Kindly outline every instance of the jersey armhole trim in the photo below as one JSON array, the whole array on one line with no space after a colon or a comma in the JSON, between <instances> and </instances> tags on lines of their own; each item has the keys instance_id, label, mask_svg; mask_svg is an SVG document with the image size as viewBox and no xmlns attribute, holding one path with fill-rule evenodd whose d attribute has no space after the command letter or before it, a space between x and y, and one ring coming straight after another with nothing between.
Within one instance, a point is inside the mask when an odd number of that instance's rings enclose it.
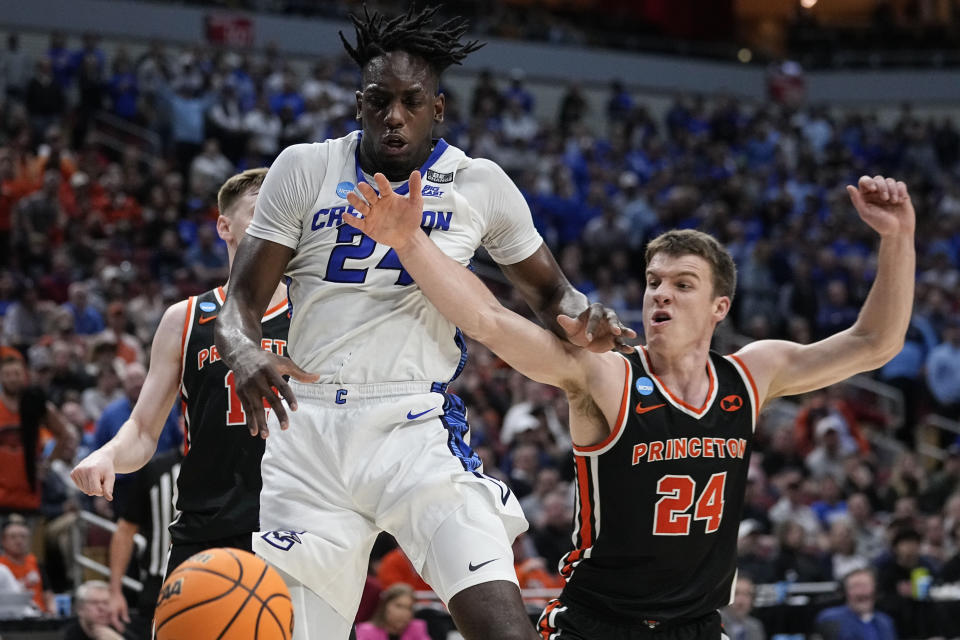
<instances>
[{"instance_id":1,"label":"jersey armhole trim","mask_svg":"<svg viewBox=\"0 0 960 640\"><path fill-rule=\"evenodd\" d=\"M193 316L196 300L196 296L192 296L187 299L187 306L181 338L180 357L180 385L181 393L186 397L185 387L183 381L183 377L186 366L185 362L186 354L186 346L192 330Z\"/></svg>"},{"instance_id":2,"label":"jersey armhole trim","mask_svg":"<svg viewBox=\"0 0 960 640\"><path fill-rule=\"evenodd\" d=\"M269 309L263 314L262 321L266 321L271 319L277 315L281 311L285 311L289 304L286 296L282 301L273 307Z\"/></svg>"},{"instance_id":3,"label":"jersey armhole trim","mask_svg":"<svg viewBox=\"0 0 960 640\"><path fill-rule=\"evenodd\" d=\"M760 404L758 390L754 379L748 368L739 356L732 354L726 356L734 365L747 383L748 389L751 395L751 403L753 406L753 429L755 433L756 425L759 418L760 408Z\"/></svg>"},{"instance_id":4,"label":"jersey armhole trim","mask_svg":"<svg viewBox=\"0 0 960 640\"><path fill-rule=\"evenodd\" d=\"M574 444L573 449L576 454L585 455L598 455L603 453L615 444L618 440L624 428L626 422L631 388L632 376L632 369L629 360L621 356L624 363L625 373L625 379L620 406L617 419L613 429L609 435L601 442L595 445L583 447Z\"/></svg>"}]
</instances>

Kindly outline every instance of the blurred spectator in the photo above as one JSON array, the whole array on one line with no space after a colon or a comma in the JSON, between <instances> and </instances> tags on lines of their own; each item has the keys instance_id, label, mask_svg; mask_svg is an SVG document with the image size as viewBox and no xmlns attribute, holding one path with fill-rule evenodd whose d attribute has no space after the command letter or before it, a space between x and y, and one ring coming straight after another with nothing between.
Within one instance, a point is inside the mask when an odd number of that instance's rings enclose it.
<instances>
[{"instance_id":1,"label":"blurred spectator","mask_svg":"<svg viewBox=\"0 0 960 640\"><path fill-rule=\"evenodd\" d=\"M927 358L938 343L936 332L929 320L915 309L911 317L903 348L894 358L881 368L879 375L881 380L898 388L903 393L905 425L898 437L907 443L912 443L914 428L919 415L919 402L923 396L923 374Z\"/></svg>"},{"instance_id":2,"label":"blurred spectator","mask_svg":"<svg viewBox=\"0 0 960 640\"><path fill-rule=\"evenodd\" d=\"M377 579L381 587L385 592L391 587L398 584L404 584L410 586L417 591L428 591L432 589L419 575L402 549L398 546L385 554L381 560L377 573Z\"/></svg>"},{"instance_id":3,"label":"blurred spectator","mask_svg":"<svg viewBox=\"0 0 960 640\"><path fill-rule=\"evenodd\" d=\"M847 518L847 507L843 498L842 485L833 475L825 475L820 478L817 486L819 499L811 503L811 508L817 515L824 528L830 528L831 523L838 518Z\"/></svg>"},{"instance_id":4,"label":"blurred spectator","mask_svg":"<svg viewBox=\"0 0 960 640\"><path fill-rule=\"evenodd\" d=\"M245 130L249 136L247 150L253 153L257 163L261 165L268 165L279 151L279 140L282 128L282 124L279 116L271 111L267 97L260 97L254 108L245 115L243 122Z\"/></svg>"},{"instance_id":5,"label":"blurred spectator","mask_svg":"<svg viewBox=\"0 0 960 640\"><path fill-rule=\"evenodd\" d=\"M128 332L129 322L126 312L126 308L123 302L117 301L108 304L106 315L107 326L102 335L111 338L117 345L116 356L127 364L135 362L144 362L144 351L139 340L135 336Z\"/></svg>"},{"instance_id":6,"label":"blurred spectator","mask_svg":"<svg viewBox=\"0 0 960 640\"><path fill-rule=\"evenodd\" d=\"M209 138L204 142L203 151L194 158L190 166L190 175L189 182L191 189L201 193L214 194L222 183L235 171L233 163L221 152L220 145L217 139Z\"/></svg>"},{"instance_id":7,"label":"blurred spectator","mask_svg":"<svg viewBox=\"0 0 960 640\"><path fill-rule=\"evenodd\" d=\"M829 552L830 573L828 577L834 580L840 580L855 570L866 568L870 565L868 558L858 553L854 529L852 521L847 518L837 518L829 526Z\"/></svg>"},{"instance_id":8,"label":"blurred spectator","mask_svg":"<svg viewBox=\"0 0 960 640\"><path fill-rule=\"evenodd\" d=\"M779 477L775 481L780 489L781 497L770 510L769 516L771 521L781 530L785 533L791 533L782 529L786 524L791 523L800 527L806 539L811 541L815 539L821 530L819 518L806 502L803 490L803 478L799 472L790 470L785 472Z\"/></svg>"},{"instance_id":9,"label":"blurred spectator","mask_svg":"<svg viewBox=\"0 0 960 640\"><path fill-rule=\"evenodd\" d=\"M212 106L207 114L209 125L209 135L218 140L225 156L236 162L241 155L245 145L246 135L243 124L243 111L235 88L232 83L227 82L221 90L217 100Z\"/></svg>"},{"instance_id":10,"label":"blurred spectator","mask_svg":"<svg viewBox=\"0 0 960 640\"><path fill-rule=\"evenodd\" d=\"M479 115L488 109L495 113L499 113L502 108L502 100L501 95L495 84L492 73L489 69L485 69L480 72L477 82L474 86L470 114L475 117Z\"/></svg>"},{"instance_id":11,"label":"blurred spectator","mask_svg":"<svg viewBox=\"0 0 960 640\"><path fill-rule=\"evenodd\" d=\"M892 541L892 555L878 563L877 574L877 591L883 603L894 603L899 599L916 599L920 597L914 590L917 575L932 577L936 571L932 562L920 554L921 536L916 530L907 528L896 532ZM896 608L896 604L891 604L891 608Z\"/></svg>"},{"instance_id":12,"label":"blurred spectator","mask_svg":"<svg viewBox=\"0 0 960 640\"><path fill-rule=\"evenodd\" d=\"M39 510L41 503L39 455L41 447L41 428L45 427L57 437L65 437L65 424L57 409L47 399L43 391L35 387L28 387L26 370L22 357L5 354L0 362L0 464L0 512L19 511L33 512Z\"/></svg>"},{"instance_id":13,"label":"blurred spectator","mask_svg":"<svg viewBox=\"0 0 960 640\"><path fill-rule=\"evenodd\" d=\"M520 589L533 589L556 588L563 587L564 579L559 575L557 567L548 567L543 558L537 556L535 548L530 539L525 533L521 533L514 541L512 546L514 557L514 567L516 571L519 583ZM542 604L546 604L545 600Z\"/></svg>"},{"instance_id":14,"label":"blurred spectator","mask_svg":"<svg viewBox=\"0 0 960 640\"><path fill-rule=\"evenodd\" d=\"M42 612L51 612L55 611L53 592L49 590L36 557L30 550L32 532L24 519L15 515L9 517L4 524L0 537L3 553L0 557L0 563L8 568L24 589L33 593L33 602Z\"/></svg>"},{"instance_id":15,"label":"blurred spectator","mask_svg":"<svg viewBox=\"0 0 960 640\"><path fill-rule=\"evenodd\" d=\"M806 541L807 536L802 525L788 519L777 526L777 536L779 544L779 550L775 560L774 572L777 579L781 580L807 582L814 582L826 580L829 576L825 568L825 559L817 552L815 547Z\"/></svg>"},{"instance_id":16,"label":"blurred spectator","mask_svg":"<svg viewBox=\"0 0 960 640\"><path fill-rule=\"evenodd\" d=\"M197 282L202 283L204 287L212 287L226 282L228 275L228 262L224 243L218 237L212 224L204 224L199 227L195 244L189 248L186 257L186 264L191 270Z\"/></svg>"},{"instance_id":17,"label":"blurred spectator","mask_svg":"<svg viewBox=\"0 0 960 640\"><path fill-rule=\"evenodd\" d=\"M935 404L934 408L937 413L953 419L960 417L960 316L953 316L943 332L943 342L932 349L927 359L926 366L927 382Z\"/></svg>"},{"instance_id":18,"label":"blurred spectator","mask_svg":"<svg viewBox=\"0 0 960 640\"><path fill-rule=\"evenodd\" d=\"M933 473L927 486L921 497L921 504L927 513L937 513L942 510L948 498L960 488L960 443L955 442L947 447L946 451L947 455L941 468Z\"/></svg>"},{"instance_id":19,"label":"blurred spectator","mask_svg":"<svg viewBox=\"0 0 960 640\"><path fill-rule=\"evenodd\" d=\"M847 447L843 446L840 433L844 428L842 419L838 415L831 414L819 419L814 428L817 446L808 455L805 461L807 467L813 477L819 479L829 476L839 485L843 483L845 478L843 463L845 457L855 452L853 444L849 443Z\"/></svg>"},{"instance_id":20,"label":"blurred spectator","mask_svg":"<svg viewBox=\"0 0 960 640\"><path fill-rule=\"evenodd\" d=\"M0 60L0 82L7 97L17 99L23 99L30 78L32 61L30 56L21 49L19 33L9 33L7 37L7 46Z\"/></svg>"},{"instance_id":21,"label":"blurred spectator","mask_svg":"<svg viewBox=\"0 0 960 640\"><path fill-rule=\"evenodd\" d=\"M110 614L109 605L109 588L106 582L98 580L89 580L76 589L75 606L77 618L64 631L62 640L123 640L123 635L109 625Z\"/></svg>"},{"instance_id":22,"label":"blurred spectator","mask_svg":"<svg viewBox=\"0 0 960 640\"><path fill-rule=\"evenodd\" d=\"M543 502L543 507L540 520L531 526L530 536L534 543L537 552L544 560L547 567L559 567L561 559L571 548L571 539L573 512L568 495L560 492L555 492L547 495Z\"/></svg>"},{"instance_id":23,"label":"blurred spectator","mask_svg":"<svg viewBox=\"0 0 960 640\"><path fill-rule=\"evenodd\" d=\"M750 616L753 607L755 595L755 585L751 578L742 574L738 574L734 590L732 604L720 610L720 612L724 633L730 640L765 640L766 636L762 623L755 618Z\"/></svg>"},{"instance_id":24,"label":"blurred spectator","mask_svg":"<svg viewBox=\"0 0 960 640\"><path fill-rule=\"evenodd\" d=\"M80 282L75 282L69 286L69 301L64 304L64 308L72 313L75 321L76 333L83 335L89 335L101 332L105 329L105 323L102 315L97 309L90 305L88 300L89 296L87 284Z\"/></svg>"},{"instance_id":25,"label":"blurred spectator","mask_svg":"<svg viewBox=\"0 0 960 640\"><path fill-rule=\"evenodd\" d=\"M414 603L413 590L410 585L399 583L384 590L381 595L380 602L370 621L361 623L356 628L356 640L430 640L425 621L413 618L413 607Z\"/></svg>"},{"instance_id":26,"label":"blurred spectator","mask_svg":"<svg viewBox=\"0 0 960 640\"><path fill-rule=\"evenodd\" d=\"M937 576L937 581L946 584L956 584L960 583L960 522L953 525L949 532L949 536L954 552L952 556L943 564Z\"/></svg>"},{"instance_id":27,"label":"blurred spectator","mask_svg":"<svg viewBox=\"0 0 960 640\"><path fill-rule=\"evenodd\" d=\"M30 281L20 283L15 300L8 308L3 320L3 342L12 346L21 351L25 351L42 336L47 323L46 319L49 313L50 305L40 302L37 290Z\"/></svg>"},{"instance_id":28,"label":"blurred spectator","mask_svg":"<svg viewBox=\"0 0 960 640\"><path fill-rule=\"evenodd\" d=\"M54 79L52 67L49 59L43 58L36 61L34 74L26 86L25 105L30 116L30 123L34 135L39 137L46 128L64 115L67 104L63 89Z\"/></svg>"},{"instance_id":29,"label":"blurred spectator","mask_svg":"<svg viewBox=\"0 0 960 640\"><path fill-rule=\"evenodd\" d=\"M759 583L770 583L775 582L777 578L774 571L771 548L766 542L760 523L752 519L746 519L741 521L738 532L738 542L737 546L738 552L737 562L738 570L754 577Z\"/></svg>"},{"instance_id":30,"label":"blurred spectator","mask_svg":"<svg viewBox=\"0 0 960 640\"><path fill-rule=\"evenodd\" d=\"M892 619L884 613L875 609L876 593L876 580L872 571L868 569L859 569L847 575L843 581L846 605L825 609L818 614L816 620L817 633L825 640L843 640L855 638L870 638L876 640L896 640L897 636Z\"/></svg>"}]
</instances>

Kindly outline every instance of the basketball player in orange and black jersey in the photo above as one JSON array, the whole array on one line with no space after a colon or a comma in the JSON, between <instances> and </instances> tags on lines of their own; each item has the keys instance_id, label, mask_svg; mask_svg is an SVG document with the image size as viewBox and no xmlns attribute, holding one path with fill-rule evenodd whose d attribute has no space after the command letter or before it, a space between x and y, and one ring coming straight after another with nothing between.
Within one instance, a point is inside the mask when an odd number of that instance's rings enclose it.
<instances>
[{"instance_id":1,"label":"basketball player in orange and black jersey","mask_svg":"<svg viewBox=\"0 0 960 640\"><path fill-rule=\"evenodd\" d=\"M260 463L264 448L263 439L250 436L242 408L236 398L231 373L220 360L213 341L213 325L224 296L223 287L172 305L164 314L152 342L150 367L141 393L131 415L111 441L85 458L70 474L79 488L89 495L102 495L111 500L115 474L132 472L144 466L154 453L162 424L179 391L183 403L187 431L186 448L177 483L176 507L181 513L169 528L172 540L165 575L192 554L212 547L225 546L251 550L251 532L258 530ZM255 202L267 169L250 169L227 180L219 191L217 231L226 244L231 267L237 247L253 215ZM278 285L263 320L264 348L283 355L289 322L285 288ZM122 620L129 621L122 593L111 593L111 612ZM133 529L126 544L133 549Z\"/></svg>"},{"instance_id":2,"label":"basketball player in orange and black jersey","mask_svg":"<svg viewBox=\"0 0 960 640\"><path fill-rule=\"evenodd\" d=\"M403 266L430 301L447 318L529 378L564 389L568 399L577 473L576 548L565 557L562 570L567 582L558 600L549 603L537 625L543 640L633 640L647 636L668 640L724 638L717 608L731 602L736 570L736 537L742 510L752 434L759 408L770 398L807 392L881 366L901 349L911 313L915 272L914 232L915 215L905 184L886 178L865 176L847 190L861 219L880 235L877 275L856 322L848 329L811 345L775 340L756 341L727 357L709 350L715 327L729 311L737 273L732 259L713 237L695 230L669 231L647 244L643 317L646 345L636 354L595 353L561 342L554 335L502 307L477 278L442 253L421 230L420 173L411 174L409 196L396 195L384 175L375 176L379 193L365 182L346 197L357 211L342 218L373 240L393 247ZM557 322L571 333L582 328L577 320L560 315Z\"/></svg>"}]
</instances>

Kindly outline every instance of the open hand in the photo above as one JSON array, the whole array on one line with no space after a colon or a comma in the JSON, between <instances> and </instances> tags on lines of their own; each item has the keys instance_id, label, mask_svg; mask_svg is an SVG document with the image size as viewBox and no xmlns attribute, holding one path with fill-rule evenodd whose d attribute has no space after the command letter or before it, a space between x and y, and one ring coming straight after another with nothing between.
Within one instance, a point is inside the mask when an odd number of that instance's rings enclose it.
<instances>
[{"instance_id":1,"label":"open hand","mask_svg":"<svg viewBox=\"0 0 960 640\"><path fill-rule=\"evenodd\" d=\"M878 175L873 177L863 176L859 179L857 188L849 185L846 188L852 202L861 218L882 237L908 233L912 234L915 228L915 212L905 183Z\"/></svg>"},{"instance_id":2,"label":"open hand","mask_svg":"<svg viewBox=\"0 0 960 640\"><path fill-rule=\"evenodd\" d=\"M359 230L378 243L390 246L398 250L417 234L423 218L423 203L421 191L421 176L419 171L413 171L409 179L409 196L396 195L383 173L377 173L374 178L379 189L379 194L368 184L362 182L356 186L363 198L352 192L348 193L347 199L359 215L348 212L343 214L343 221Z\"/></svg>"},{"instance_id":3,"label":"open hand","mask_svg":"<svg viewBox=\"0 0 960 640\"><path fill-rule=\"evenodd\" d=\"M312 383L319 379L319 375L306 372L294 363L290 358L274 354L265 350L251 349L249 353L243 354L234 370L236 390L246 416L247 425L251 435L266 438L269 433L266 422L265 408L270 407L275 411L282 430L288 429L289 423L287 413L283 403L284 398L291 410L297 411L297 400L283 376L287 375L301 382Z\"/></svg>"},{"instance_id":4,"label":"open hand","mask_svg":"<svg viewBox=\"0 0 960 640\"><path fill-rule=\"evenodd\" d=\"M557 316L557 321L566 333L568 341L576 345L596 353L601 353L613 350L623 353L631 353L635 351L634 347L625 344L624 340L636 338L637 332L622 324L614 310L606 307L599 303L593 303L576 318L561 314Z\"/></svg>"}]
</instances>

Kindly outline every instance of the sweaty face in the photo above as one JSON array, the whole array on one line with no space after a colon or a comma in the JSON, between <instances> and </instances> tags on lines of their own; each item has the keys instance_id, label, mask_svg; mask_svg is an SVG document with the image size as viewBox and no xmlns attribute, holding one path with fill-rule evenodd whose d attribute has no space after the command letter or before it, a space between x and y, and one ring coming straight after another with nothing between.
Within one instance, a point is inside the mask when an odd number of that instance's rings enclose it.
<instances>
[{"instance_id":1,"label":"sweaty face","mask_svg":"<svg viewBox=\"0 0 960 640\"><path fill-rule=\"evenodd\" d=\"M433 123L443 118L444 96L437 93L437 77L425 60L401 51L394 51L371 60L364 69L362 91L357 92L357 110L362 123L363 135L360 152L361 167L369 173L382 172L392 181L405 180L413 170L421 166L430 155Z\"/></svg>"},{"instance_id":2,"label":"sweaty face","mask_svg":"<svg viewBox=\"0 0 960 640\"><path fill-rule=\"evenodd\" d=\"M648 345L655 346L662 343L678 349L710 339L716 324L724 318L729 308L729 299L724 296L715 296L714 291L711 265L703 258L696 255L672 256L662 252L654 255L647 266L643 313L643 324Z\"/></svg>"}]
</instances>

